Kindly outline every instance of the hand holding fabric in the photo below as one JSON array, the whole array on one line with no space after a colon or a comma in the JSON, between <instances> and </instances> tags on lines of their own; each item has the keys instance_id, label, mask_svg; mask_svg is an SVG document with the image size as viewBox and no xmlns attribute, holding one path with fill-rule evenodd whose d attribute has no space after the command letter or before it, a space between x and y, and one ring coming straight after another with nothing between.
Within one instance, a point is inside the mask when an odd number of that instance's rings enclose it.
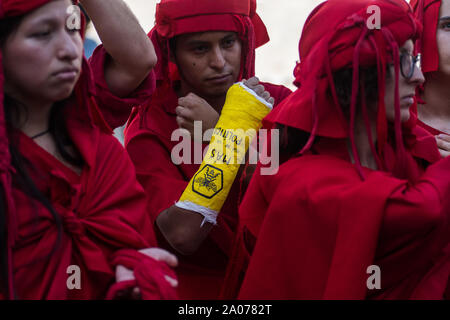
<instances>
[{"instance_id":1,"label":"hand holding fabric","mask_svg":"<svg viewBox=\"0 0 450 320\"><path fill-rule=\"evenodd\" d=\"M107 299L176 299L176 294L174 288L178 287L178 282L174 273L169 267L175 267L179 264L176 256L160 248L148 248L143 249L138 252L133 250L120 250L113 259L113 264L116 265L116 283L108 292Z\"/></svg>"},{"instance_id":2,"label":"hand holding fabric","mask_svg":"<svg viewBox=\"0 0 450 320\"><path fill-rule=\"evenodd\" d=\"M441 134L437 136L436 137L437 145L439 149L439 151L442 157L444 158L450 155L450 135L445 134Z\"/></svg>"}]
</instances>

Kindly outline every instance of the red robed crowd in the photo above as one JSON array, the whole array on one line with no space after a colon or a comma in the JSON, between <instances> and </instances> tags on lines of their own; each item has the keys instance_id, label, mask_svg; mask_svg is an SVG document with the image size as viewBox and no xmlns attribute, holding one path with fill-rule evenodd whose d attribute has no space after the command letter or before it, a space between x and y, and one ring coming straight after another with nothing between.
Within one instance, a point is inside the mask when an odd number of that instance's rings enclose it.
<instances>
[{"instance_id":1,"label":"red robed crowd","mask_svg":"<svg viewBox=\"0 0 450 320\"><path fill-rule=\"evenodd\" d=\"M156 6L155 26L147 35L123 0L0 0L0 299L450 299L450 90L450 0L327 0L318 6L308 15L299 43L299 60L293 72L297 89L293 92L281 85L259 81L255 67L255 50L268 42L270 33L257 13L257 0L161 0ZM175 165L172 154L179 142L172 139L173 132L182 129L192 150L207 150L209 142L194 140L195 122L201 121L203 131L214 128L222 116L222 107L232 103L228 90L238 82L251 94L244 96L273 105L273 109L259 124L263 129L279 133L278 151L281 165L265 175L266 163L243 163L230 186L223 208L210 219L211 212L176 205L201 166L195 161ZM102 42L88 61L83 55L83 43L88 17L92 20ZM124 147L113 135L113 130L126 124ZM265 151L274 147L273 141L257 141ZM253 105L241 100L242 108Z\"/></svg>"}]
</instances>

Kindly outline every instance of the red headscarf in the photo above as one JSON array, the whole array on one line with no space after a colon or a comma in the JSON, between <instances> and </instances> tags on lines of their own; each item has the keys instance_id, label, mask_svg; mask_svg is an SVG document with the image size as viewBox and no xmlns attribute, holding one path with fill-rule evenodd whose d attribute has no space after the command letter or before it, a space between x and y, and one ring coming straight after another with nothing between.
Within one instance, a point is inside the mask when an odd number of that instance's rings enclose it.
<instances>
[{"instance_id":1,"label":"red headscarf","mask_svg":"<svg viewBox=\"0 0 450 320\"><path fill-rule=\"evenodd\" d=\"M423 34L416 42L415 51L422 53L422 71L425 73L437 71L439 66L439 57L436 36L440 11L441 0L411 0L410 3L418 20L423 24Z\"/></svg>"},{"instance_id":2,"label":"red headscarf","mask_svg":"<svg viewBox=\"0 0 450 320\"><path fill-rule=\"evenodd\" d=\"M237 32L243 44L243 53L240 78L248 78L254 75L255 53L255 48L261 46L269 41L266 28L256 11L256 0L162 0L156 7L156 26L150 31L149 36L152 40L158 57L158 63L155 69L156 79L164 82L177 79L178 75L175 65L169 62L169 40L178 35L190 33L213 31L230 31Z\"/></svg>"},{"instance_id":3,"label":"red headscarf","mask_svg":"<svg viewBox=\"0 0 450 320\"><path fill-rule=\"evenodd\" d=\"M404 177L406 173L401 171L404 166L405 151L403 146L398 87L399 72L399 48L406 40L417 38L420 34L420 25L415 18L409 5L403 0L330 0L318 6L307 19L299 44L300 62L295 69L296 85L300 87L265 119L265 124L271 126L276 123L300 129L311 133L309 141L300 153L310 149L316 136L332 138L350 138L356 166L363 179L364 175L356 149L353 135L358 93L362 86L358 67L378 66L378 88L377 151L372 141L365 99L361 99L362 114L368 131L369 141L379 168L387 168L383 154L388 140L387 123L384 99L386 71L387 63L392 62L395 68L396 91L395 102L395 143L397 147L396 166L399 170L398 176ZM337 70L353 68L353 81L350 111L350 122L345 118L337 97L332 74ZM367 23L372 14L368 12L368 7L374 5L380 9L381 29L369 29Z\"/></svg>"},{"instance_id":4,"label":"red headscarf","mask_svg":"<svg viewBox=\"0 0 450 320\"><path fill-rule=\"evenodd\" d=\"M15 240L16 228L13 224L14 219L11 219L11 214L15 213L12 195L11 176L14 171L11 165L9 150L9 143L6 130L6 126L4 114L4 95L3 86L4 78L2 60L2 54L0 51L0 182L3 189L6 205L5 210L7 214L8 250L8 261L9 295L12 296L12 280L11 249ZM73 98L70 102L74 106L70 108L77 111L70 114L78 117L91 119L90 124L98 123L101 128L108 131L107 125L103 122L95 102L93 98L95 89L89 66L86 59L84 59L80 78L75 88ZM0 19L22 16L29 13L50 2L52 0L0 0ZM82 35L85 25L84 15L82 16ZM79 0L72 0L75 5Z\"/></svg>"}]
</instances>

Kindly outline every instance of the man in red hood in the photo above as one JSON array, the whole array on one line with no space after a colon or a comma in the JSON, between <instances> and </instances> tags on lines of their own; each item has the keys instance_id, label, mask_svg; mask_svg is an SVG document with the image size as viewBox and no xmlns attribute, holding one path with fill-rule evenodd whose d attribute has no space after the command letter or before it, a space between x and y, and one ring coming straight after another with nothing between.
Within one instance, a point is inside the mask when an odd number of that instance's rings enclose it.
<instances>
[{"instance_id":1,"label":"man in red hood","mask_svg":"<svg viewBox=\"0 0 450 320\"><path fill-rule=\"evenodd\" d=\"M234 82L254 77L255 49L268 41L268 36L264 25L256 13L256 0L163 0L156 7L156 25L149 35L153 41L158 57L158 63L155 70L157 89L148 103L135 110L130 119L125 134L125 145L136 167L138 178L149 196L148 212L155 224L160 244L173 248L185 255L178 270L180 297L186 299L199 298L208 299L217 298L223 279L237 224L237 208L240 196L240 185L237 179L218 218L217 226L208 223L202 224L203 216L174 206L202 161L192 164L173 164L171 153L177 142L171 141L172 131L183 127L192 133L194 120L202 121L203 130L214 127L224 104L227 91ZM286 87L264 84L257 91L267 90L275 100L276 105L291 92ZM206 145L192 140L190 150L203 150Z\"/></svg>"}]
</instances>

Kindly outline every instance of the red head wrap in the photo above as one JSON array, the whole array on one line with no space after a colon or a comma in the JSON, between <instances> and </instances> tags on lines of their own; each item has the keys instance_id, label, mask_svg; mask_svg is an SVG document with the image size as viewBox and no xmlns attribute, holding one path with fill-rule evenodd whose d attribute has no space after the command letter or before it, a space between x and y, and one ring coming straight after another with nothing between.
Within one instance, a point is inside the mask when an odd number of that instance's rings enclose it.
<instances>
[{"instance_id":1,"label":"red head wrap","mask_svg":"<svg viewBox=\"0 0 450 320\"><path fill-rule=\"evenodd\" d=\"M439 56L436 35L438 24L441 4L441 0L411 0L410 3L418 20L423 24L423 32L422 37L417 40L415 50L418 52L422 53L422 71L425 73L437 71L439 66Z\"/></svg>"},{"instance_id":2,"label":"red head wrap","mask_svg":"<svg viewBox=\"0 0 450 320\"><path fill-rule=\"evenodd\" d=\"M378 74L378 107L377 134L378 150L376 150L371 139L371 134L368 129L369 141L379 168L387 168L382 159L383 149L387 142L387 122L385 114L384 96L387 62L393 62L395 67L396 91L395 107L396 111L395 129L398 158L402 158L403 148L398 91L399 67L399 48L407 39L415 39L420 33L420 28L409 5L403 0L330 0L318 6L309 16L304 27L299 47L301 61L295 69L296 84L300 87L264 120L270 126L276 123L300 129L311 133L310 139L301 152L302 153L312 146L315 136L334 138L351 138L353 154L359 173L363 175L356 148L353 134L358 94L362 87L360 83L359 67L377 66ZM340 106L337 96L332 74L337 70L353 68L353 80L350 110L350 119L346 119ZM374 5L380 9L381 29L370 29L367 23L372 14L367 8ZM370 126L364 99L361 99L362 114L367 128Z\"/></svg>"},{"instance_id":3,"label":"red head wrap","mask_svg":"<svg viewBox=\"0 0 450 320\"><path fill-rule=\"evenodd\" d=\"M156 75L158 80L172 80L177 76L173 76L176 66L171 64L169 69L169 47L168 40L178 35L190 33L213 31L230 31L237 32L243 43L243 61L241 69L241 78L247 78L254 75L255 49L269 41L267 31L262 21L256 13L256 0L161 0L156 9L156 26L148 33L154 44L158 57L158 64L155 69Z\"/></svg>"}]
</instances>

